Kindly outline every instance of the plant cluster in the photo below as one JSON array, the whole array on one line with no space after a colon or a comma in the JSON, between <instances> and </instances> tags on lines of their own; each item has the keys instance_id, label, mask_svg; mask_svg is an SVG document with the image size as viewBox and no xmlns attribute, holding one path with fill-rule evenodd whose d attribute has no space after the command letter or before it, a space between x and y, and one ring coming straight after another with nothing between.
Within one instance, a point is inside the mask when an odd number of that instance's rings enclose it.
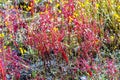
<instances>
[{"instance_id":1,"label":"plant cluster","mask_svg":"<svg viewBox=\"0 0 120 80\"><path fill-rule=\"evenodd\" d=\"M61 0L50 0L46 1L42 0L31 0L27 2L21 2L19 3L15 1L11 3L7 0L4 7L0 9L0 79L7 80L52 80L60 79L65 80L77 80L85 78L87 80L108 80L106 79L115 80L120 80L120 63L120 30L120 15L119 10L120 12L119 0Z\"/></svg>"}]
</instances>

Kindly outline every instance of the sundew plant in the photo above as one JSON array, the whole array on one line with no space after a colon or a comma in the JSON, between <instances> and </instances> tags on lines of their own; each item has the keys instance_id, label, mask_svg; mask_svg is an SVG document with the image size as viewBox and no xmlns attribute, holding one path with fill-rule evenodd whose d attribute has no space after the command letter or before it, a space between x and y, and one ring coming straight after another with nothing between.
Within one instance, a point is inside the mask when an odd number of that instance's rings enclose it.
<instances>
[{"instance_id":1,"label":"sundew plant","mask_svg":"<svg viewBox=\"0 0 120 80\"><path fill-rule=\"evenodd\" d=\"M119 80L120 78L120 0L0 0L0 80Z\"/></svg>"}]
</instances>

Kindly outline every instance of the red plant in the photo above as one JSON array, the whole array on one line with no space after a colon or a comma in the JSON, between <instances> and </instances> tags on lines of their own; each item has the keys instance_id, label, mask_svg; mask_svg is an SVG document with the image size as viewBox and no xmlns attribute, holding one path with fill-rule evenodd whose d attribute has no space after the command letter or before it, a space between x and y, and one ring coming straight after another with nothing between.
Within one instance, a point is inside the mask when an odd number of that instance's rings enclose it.
<instances>
[{"instance_id":1,"label":"red plant","mask_svg":"<svg viewBox=\"0 0 120 80\"><path fill-rule=\"evenodd\" d=\"M29 66L24 60L17 56L17 52L11 51L11 48L9 47L7 47L5 51L4 49L3 51L0 55L0 71L2 74L2 79L5 80L6 80L6 74L11 74L9 75L13 74L14 74L14 75L16 78L17 79L21 78L20 77L20 73L18 72L24 68L25 69L29 69Z\"/></svg>"},{"instance_id":2,"label":"red plant","mask_svg":"<svg viewBox=\"0 0 120 80\"><path fill-rule=\"evenodd\" d=\"M92 69L92 65L91 67L90 62L84 59L77 59L76 64L78 69L82 70L82 72L86 72L91 78L93 76Z\"/></svg>"},{"instance_id":3,"label":"red plant","mask_svg":"<svg viewBox=\"0 0 120 80\"><path fill-rule=\"evenodd\" d=\"M106 70L106 74L113 76L115 76L115 75L118 71L115 65L115 62L112 60L109 59L105 62L107 62L107 65L104 67L108 70Z\"/></svg>"},{"instance_id":4,"label":"red plant","mask_svg":"<svg viewBox=\"0 0 120 80\"><path fill-rule=\"evenodd\" d=\"M2 75L2 80L6 80L6 72L3 60L1 58L0 60L0 71Z\"/></svg>"},{"instance_id":5,"label":"red plant","mask_svg":"<svg viewBox=\"0 0 120 80\"><path fill-rule=\"evenodd\" d=\"M75 25L74 29L77 39L78 37L78 41L80 48L80 50L83 50L79 52L82 52L80 53L84 56L82 57L88 57L88 53L93 52L99 52L99 47L100 49L99 41L101 40L98 39L99 29L96 25L96 23L95 22L91 23L86 22L88 21L80 23L76 18L74 21Z\"/></svg>"},{"instance_id":6,"label":"red plant","mask_svg":"<svg viewBox=\"0 0 120 80\"><path fill-rule=\"evenodd\" d=\"M65 47L63 41L63 40L65 36L65 30L61 29L63 28L61 26L59 30L58 26L59 26L58 24L60 23L58 19L53 16L54 15L56 14L53 11L52 13L52 9L47 3L46 6L45 11L41 12L40 15L39 24L34 31L32 29L31 33L28 29L28 34L29 32L28 36L27 41L26 43L32 47L36 48L39 52L40 53L44 55L46 53L50 53L51 50L53 50L55 54L61 53L63 57L66 61L67 62L68 62L68 58L66 53L64 52L66 52ZM56 20L55 22L53 21ZM38 29L39 27L39 31Z\"/></svg>"},{"instance_id":7,"label":"red plant","mask_svg":"<svg viewBox=\"0 0 120 80\"><path fill-rule=\"evenodd\" d=\"M62 39L63 41L65 34L64 36L64 31L60 30L62 31L57 31L52 28L51 27L50 32L41 31L37 33L33 33L29 35L27 42L27 44L31 45L32 46L33 46L38 49L40 53L44 55L46 53L50 53L51 50L53 50L55 54L61 53L63 57L66 61L67 63L68 61L68 59L65 52L65 47L63 43L62 44Z\"/></svg>"}]
</instances>

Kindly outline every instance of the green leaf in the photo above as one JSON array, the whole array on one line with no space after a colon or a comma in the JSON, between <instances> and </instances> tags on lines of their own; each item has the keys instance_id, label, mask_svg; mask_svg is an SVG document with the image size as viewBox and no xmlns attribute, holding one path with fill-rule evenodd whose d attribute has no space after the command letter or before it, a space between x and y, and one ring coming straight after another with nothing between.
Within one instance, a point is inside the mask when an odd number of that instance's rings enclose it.
<instances>
[{"instance_id":1,"label":"green leaf","mask_svg":"<svg viewBox=\"0 0 120 80\"><path fill-rule=\"evenodd\" d=\"M32 71L32 77L35 78L37 74L37 72L36 71Z\"/></svg>"}]
</instances>

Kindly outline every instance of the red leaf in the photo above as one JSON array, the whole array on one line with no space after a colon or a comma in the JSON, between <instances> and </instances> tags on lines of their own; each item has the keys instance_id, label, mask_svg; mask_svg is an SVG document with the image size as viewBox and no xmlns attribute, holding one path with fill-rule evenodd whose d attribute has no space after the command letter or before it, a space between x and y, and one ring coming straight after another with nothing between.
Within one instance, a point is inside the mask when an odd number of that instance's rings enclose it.
<instances>
[{"instance_id":1,"label":"red leaf","mask_svg":"<svg viewBox=\"0 0 120 80\"><path fill-rule=\"evenodd\" d=\"M1 59L0 60L0 71L2 74L2 80L6 80L6 73L5 72L3 63Z\"/></svg>"},{"instance_id":2,"label":"red leaf","mask_svg":"<svg viewBox=\"0 0 120 80\"><path fill-rule=\"evenodd\" d=\"M64 58L67 63L68 63L68 58L65 52L64 51L60 52L62 53L62 57Z\"/></svg>"},{"instance_id":3,"label":"red leaf","mask_svg":"<svg viewBox=\"0 0 120 80\"><path fill-rule=\"evenodd\" d=\"M88 70L87 72L88 72L91 78L92 75L92 71Z\"/></svg>"}]
</instances>

